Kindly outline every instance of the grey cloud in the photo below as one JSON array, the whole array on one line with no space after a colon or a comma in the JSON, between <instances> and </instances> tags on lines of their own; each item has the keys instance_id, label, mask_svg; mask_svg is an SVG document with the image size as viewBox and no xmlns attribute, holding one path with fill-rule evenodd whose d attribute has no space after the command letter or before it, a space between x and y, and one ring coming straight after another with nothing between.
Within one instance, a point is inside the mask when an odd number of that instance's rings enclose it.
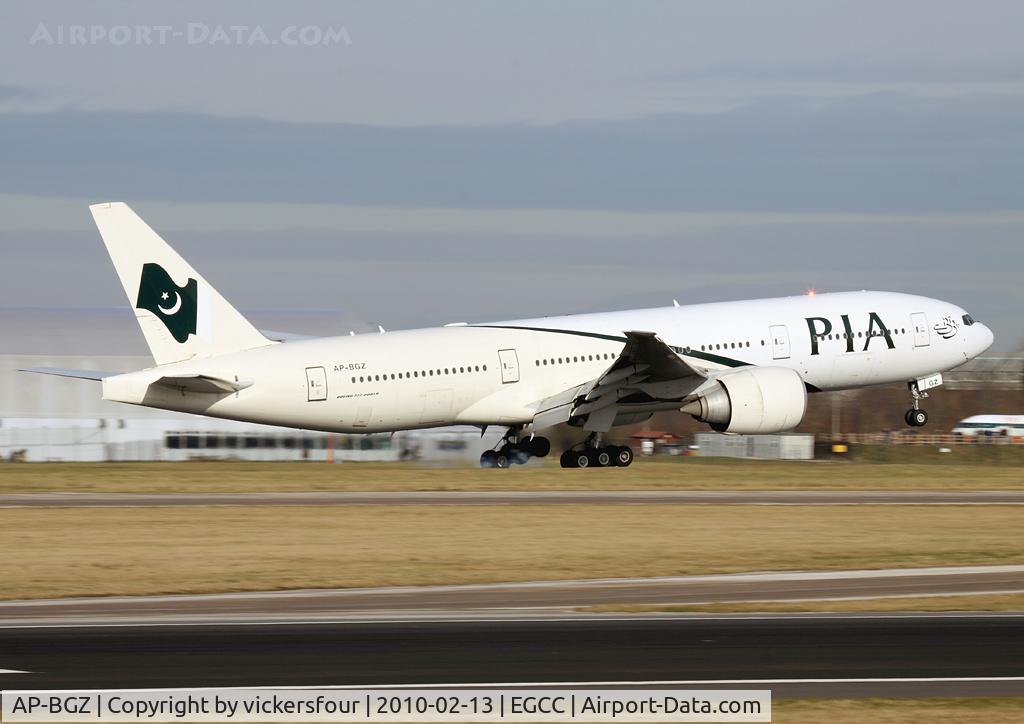
<instances>
[{"instance_id":1,"label":"grey cloud","mask_svg":"<svg viewBox=\"0 0 1024 724\"><path fill-rule=\"evenodd\" d=\"M880 60L867 59L861 60L821 59L796 63L761 62L749 61L697 66L680 72L656 76L657 80L682 82L736 80L878 85L883 84L948 84L1021 83L1024 78L1024 57L1005 57L949 60L931 59Z\"/></svg>"},{"instance_id":2,"label":"grey cloud","mask_svg":"<svg viewBox=\"0 0 1024 724\"><path fill-rule=\"evenodd\" d=\"M26 101L35 100L42 97L42 93L35 89L23 86L16 85L0 84L0 102L15 101Z\"/></svg>"},{"instance_id":3,"label":"grey cloud","mask_svg":"<svg viewBox=\"0 0 1024 724\"><path fill-rule=\"evenodd\" d=\"M545 126L519 125L393 128L332 124L299 124L184 114L60 113L0 116L0 134L6 141L0 152L6 172L0 179L0 192L156 200L335 202L355 204L463 208L559 208L639 210L925 212L1024 209L1024 98L981 95L927 100L899 94L879 94L817 104L788 99L757 103L729 112L656 115L632 120L574 122Z\"/></svg>"}]
</instances>

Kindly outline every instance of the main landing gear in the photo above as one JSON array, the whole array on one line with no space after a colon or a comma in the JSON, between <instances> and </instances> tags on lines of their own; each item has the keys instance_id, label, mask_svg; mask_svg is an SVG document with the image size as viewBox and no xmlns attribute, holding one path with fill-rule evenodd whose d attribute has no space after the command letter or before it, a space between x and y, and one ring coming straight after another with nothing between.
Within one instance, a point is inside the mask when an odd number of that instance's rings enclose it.
<instances>
[{"instance_id":1,"label":"main landing gear","mask_svg":"<svg viewBox=\"0 0 1024 724\"><path fill-rule=\"evenodd\" d=\"M566 468L607 467L615 466L620 467L628 467L633 461L633 450L627 446L602 446L601 433L594 433L578 448L571 448L563 453L560 458L561 467Z\"/></svg>"},{"instance_id":2,"label":"main landing gear","mask_svg":"<svg viewBox=\"0 0 1024 724\"><path fill-rule=\"evenodd\" d=\"M916 381L907 383L912 396L912 408L905 413L905 421L908 426L917 427L921 427L926 425L928 421L928 416L927 412L919 407L919 403L920 399L928 397L927 392L920 391Z\"/></svg>"},{"instance_id":3,"label":"main landing gear","mask_svg":"<svg viewBox=\"0 0 1024 724\"><path fill-rule=\"evenodd\" d=\"M514 464L525 464L532 457L544 457L548 455L551 448L550 441L543 437L521 437L522 428L510 428L497 449L485 451L480 458L480 466L486 468L507 468Z\"/></svg>"}]
</instances>

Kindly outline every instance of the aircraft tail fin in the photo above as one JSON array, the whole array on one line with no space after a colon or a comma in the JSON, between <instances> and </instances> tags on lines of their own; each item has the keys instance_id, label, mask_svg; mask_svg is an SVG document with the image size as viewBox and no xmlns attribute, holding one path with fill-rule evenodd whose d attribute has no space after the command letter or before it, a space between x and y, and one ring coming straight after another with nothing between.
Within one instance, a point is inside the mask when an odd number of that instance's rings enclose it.
<instances>
[{"instance_id":1,"label":"aircraft tail fin","mask_svg":"<svg viewBox=\"0 0 1024 724\"><path fill-rule=\"evenodd\" d=\"M272 344L124 202L93 204L90 210L157 365L167 364L197 357L209 357Z\"/></svg>"}]
</instances>

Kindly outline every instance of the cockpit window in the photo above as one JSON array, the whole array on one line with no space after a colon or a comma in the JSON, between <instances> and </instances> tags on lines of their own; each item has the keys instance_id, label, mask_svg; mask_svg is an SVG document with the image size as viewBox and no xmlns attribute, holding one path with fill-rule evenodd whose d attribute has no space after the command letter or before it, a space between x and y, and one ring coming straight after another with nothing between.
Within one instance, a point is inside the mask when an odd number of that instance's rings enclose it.
<instances>
[{"instance_id":1,"label":"cockpit window","mask_svg":"<svg viewBox=\"0 0 1024 724\"><path fill-rule=\"evenodd\" d=\"M974 318L969 314L964 314L962 318L963 322L966 326L972 326L975 322Z\"/></svg>"}]
</instances>

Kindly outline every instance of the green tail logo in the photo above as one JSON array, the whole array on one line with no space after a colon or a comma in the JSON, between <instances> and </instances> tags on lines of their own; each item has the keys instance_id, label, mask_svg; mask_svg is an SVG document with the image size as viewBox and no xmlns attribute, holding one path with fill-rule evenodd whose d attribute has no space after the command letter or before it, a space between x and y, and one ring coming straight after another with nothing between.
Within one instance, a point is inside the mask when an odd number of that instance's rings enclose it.
<instances>
[{"instance_id":1,"label":"green tail logo","mask_svg":"<svg viewBox=\"0 0 1024 724\"><path fill-rule=\"evenodd\" d=\"M173 337L180 343L186 342L190 334L196 334L197 326L197 280L189 278L184 288L177 286L166 271L158 263L148 263L143 266L136 308L150 311L161 319Z\"/></svg>"}]
</instances>

